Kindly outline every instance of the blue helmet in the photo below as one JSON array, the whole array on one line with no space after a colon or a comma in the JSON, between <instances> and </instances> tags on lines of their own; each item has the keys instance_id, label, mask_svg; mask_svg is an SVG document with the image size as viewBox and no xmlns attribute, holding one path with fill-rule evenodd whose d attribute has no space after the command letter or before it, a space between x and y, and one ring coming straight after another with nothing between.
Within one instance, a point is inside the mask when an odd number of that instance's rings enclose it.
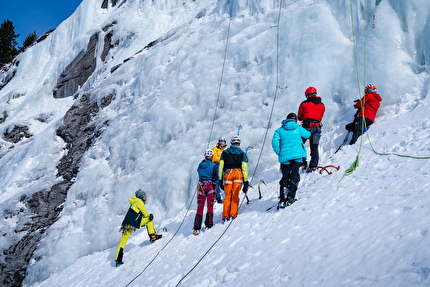
<instances>
[{"instance_id":1,"label":"blue helmet","mask_svg":"<svg viewBox=\"0 0 430 287\"><path fill-rule=\"evenodd\" d=\"M146 196L146 192L144 190L140 189L139 189L135 192L135 196L140 199L144 199L142 198Z\"/></svg>"}]
</instances>

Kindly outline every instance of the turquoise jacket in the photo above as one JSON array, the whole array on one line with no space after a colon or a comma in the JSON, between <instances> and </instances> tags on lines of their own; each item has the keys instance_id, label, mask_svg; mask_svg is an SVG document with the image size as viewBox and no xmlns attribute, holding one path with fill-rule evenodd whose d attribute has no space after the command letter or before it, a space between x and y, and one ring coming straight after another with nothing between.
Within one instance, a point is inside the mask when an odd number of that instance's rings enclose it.
<instances>
[{"instance_id":1,"label":"turquoise jacket","mask_svg":"<svg viewBox=\"0 0 430 287\"><path fill-rule=\"evenodd\" d=\"M294 120L289 119L282 121L282 126L276 130L272 139L272 147L275 152L278 156L279 163L288 164L293 160L300 160L307 157L306 150L302 138L307 139L310 137L311 133L302 127L297 124Z\"/></svg>"}]
</instances>

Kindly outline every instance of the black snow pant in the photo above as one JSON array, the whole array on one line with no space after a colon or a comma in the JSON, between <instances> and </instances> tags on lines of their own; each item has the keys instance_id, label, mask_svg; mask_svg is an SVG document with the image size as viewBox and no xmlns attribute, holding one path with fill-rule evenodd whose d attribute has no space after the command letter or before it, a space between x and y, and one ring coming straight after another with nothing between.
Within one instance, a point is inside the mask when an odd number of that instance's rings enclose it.
<instances>
[{"instance_id":1,"label":"black snow pant","mask_svg":"<svg viewBox=\"0 0 430 287\"><path fill-rule=\"evenodd\" d=\"M297 162L292 161L290 164L282 164L281 162L281 167L282 177L280 181L280 202L284 202L288 199L294 199L296 194L297 187L300 180L299 169L303 163Z\"/></svg>"},{"instance_id":2,"label":"black snow pant","mask_svg":"<svg viewBox=\"0 0 430 287\"><path fill-rule=\"evenodd\" d=\"M370 125L374 124L373 123L370 119L366 118L365 119L366 126L363 125L363 117L356 117L353 122L346 125L346 129L353 132L353 135L349 145L353 145L358 139L362 134L362 130L364 134L365 131L366 132Z\"/></svg>"},{"instance_id":3,"label":"black snow pant","mask_svg":"<svg viewBox=\"0 0 430 287\"><path fill-rule=\"evenodd\" d=\"M310 153L311 159L309 164L309 168L313 168L318 166L319 158L319 153L318 148L320 136L320 134L311 134L310 141ZM306 143L307 139L303 139L303 142Z\"/></svg>"}]
</instances>

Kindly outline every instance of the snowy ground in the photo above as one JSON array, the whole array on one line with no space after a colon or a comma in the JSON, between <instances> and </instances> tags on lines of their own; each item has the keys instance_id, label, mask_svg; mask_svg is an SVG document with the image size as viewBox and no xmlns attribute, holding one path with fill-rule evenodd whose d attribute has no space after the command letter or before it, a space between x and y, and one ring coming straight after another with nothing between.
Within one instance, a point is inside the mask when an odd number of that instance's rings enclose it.
<instances>
[{"instance_id":1,"label":"snowy ground","mask_svg":"<svg viewBox=\"0 0 430 287\"><path fill-rule=\"evenodd\" d=\"M359 145L347 146L330 159L333 149L342 139L340 127L324 133L322 147L322 163L340 165L342 169L330 175L324 173L302 174L302 179L298 192L299 201L285 210L267 209L277 203L279 173L276 165L265 171L262 177L268 185L261 185L263 198L258 201L257 184L249 192L251 204L243 203L238 218L229 225L221 223L222 206L217 203L215 211L215 226L197 236L191 234L196 208L191 209L182 227L171 241L184 216L185 210L173 218L160 222L160 226L166 226L169 230L160 241L150 244L144 229L133 234L125 250L125 264L119 268L113 267L116 246L81 258L67 269L34 286L124 286L138 276L129 286L175 286L182 278L202 257L215 242L216 244L195 269L182 281L181 286L428 286L430 282L430 265L429 234L430 221L429 170L426 166L429 161L392 156L379 156L372 151L365 136L359 166L356 171L339 182L345 169L355 160ZM430 99L427 94L412 111L383 117L368 131L374 147L378 152L392 152L414 155L430 155L430 143L428 117ZM154 262L147 266L155 256Z\"/></svg>"},{"instance_id":2,"label":"snowy ground","mask_svg":"<svg viewBox=\"0 0 430 287\"><path fill-rule=\"evenodd\" d=\"M359 166L352 175L340 180L357 155L359 142L332 156L345 134L344 125L354 117L353 101L359 97L354 58L349 1L322 0L284 1L281 12L279 54L277 58L277 24L280 0L234 1L233 12L223 80L213 134L209 137L219 87L229 21L230 1L155 0L151 1L129 0L120 6L100 9L102 0L84 0L75 13L44 41L23 53L15 78L0 91L0 116L3 109L10 115L0 127L0 135L17 123L27 124L34 136L14 145L0 139L0 202L2 210L19 208L21 194L29 195L56 182L55 171L65 145L55 132L74 99L54 100L52 91L61 72L87 44L90 37L115 20L113 43L119 41L103 63L98 61L95 73L80 90L80 94L91 93L96 101L111 93L116 95L112 103L98 114L96 120L110 122L100 139L84 156L78 176L68 195L60 220L49 229L35 253L24 286L124 286L140 273L177 231L191 199L194 203L177 234L147 269L130 286L175 286L228 227L220 223L221 205L216 206L215 227L197 237L191 234L195 211L194 192L197 181L196 169L208 144L214 146L218 137L231 138L241 124L242 147L253 146L248 154L250 175L255 174L249 194L252 203L242 205L239 216L193 272L181 282L184 286L430 286L428 160L376 155L364 136ZM368 82L375 83L383 99L376 122L369 130L372 146L379 152L430 156L429 122L429 84L430 32L428 25L430 6L427 0L404 1L398 0L367 1L353 0L353 10L360 89ZM297 111L305 89L311 85L316 87L327 108L320 148L320 164L340 165L342 169L331 174L303 174L298 193L299 202L281 211L265 210L277 202L279 173L277 159L270 146L270 139L287 113ZM127 244L123 266L115 269L113 260L120 237L119 226L128 208L128 199L137 188L144 188L150 194L147 206L158 226L167 226L168 231L160 241L150 245L144 229L134 233ZM266 145L263 141L275 93L277 60L279 64L279 85L288 88L279 91ZM364 77L364 3L367 7L366 81ZM0 223L1 230L12 230L21 223L3 217ZM261 178L269 185L262 186L263 198L258 201L256 187ZM155 39L164 39L154 47L135 54ZM1 236L0 247L7 246L11 237ZM132 57L112 74L111 68ZM49 121L43 122L36 120L41 115ZM257 167L257 160L262 149L262 157ZM100 58L101 44L96 52Z\"/></svg>"}]
</instances>

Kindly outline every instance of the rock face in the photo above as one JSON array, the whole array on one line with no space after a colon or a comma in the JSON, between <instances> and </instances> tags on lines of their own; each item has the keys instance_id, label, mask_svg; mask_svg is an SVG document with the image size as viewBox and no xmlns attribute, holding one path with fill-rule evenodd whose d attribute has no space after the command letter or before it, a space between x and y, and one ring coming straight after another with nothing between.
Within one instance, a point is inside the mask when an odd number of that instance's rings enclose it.
<instances>
[{"instance_id":1,"label":"rock face","mask_svg":"<svg viewBox=\"0 0 430 287\"><path fill-rule=\"evenodd\" d=\"M62 157L57 167L57 176L62 180L49 188L41 190L29 196L23 195L19 200L23 206L17 210L6 210L3 215L7 218L15 218L19 223L15 230L2 231L0 235L7 236L11 233L10 237L12 242L8 249L3 250L0 259L0 286L20 286L25 278L28 265L45 231L58 220L69 189L72 185L79 171L80 163L83 155L102 133L108 122L98 122L96 117L99 111L110 104L114 96L112 94L102 99L100 105L91 99L91 94L87 93L81 96L79 100L69 110L63 118L63 125L57 129L57 133L66 143L67 154ZM96 62L96 53L95 49L98 41L98 32L90 38L86 51L82 51L65 69L58 80L53 94L54 98L63 98L73 96L81 85L85 83L95 70ZM26 126L15 125L12 131L7 130L3 135L4 139L14 143L26 137L32 136ZM105 42L101 57L104 62L112 47L111 40L113 32L108 32L104 38ZM5 111L0 118L3 122L8 116ZM103 28L104 33L115 23ZM0 90L3 83L0 77ZM36 261L40 258L32 258ZM116 4L116 0L111 2Z\"/></svg>"},{"instance_id":2,"label":"rock face","mask_svg":"<svg viewBox=\"0 0 430 287\"><path fill-rule=\"evenodd\" d=\"M25 224L20 224L20 229L15 229L13 233L20 233L24 234L21 240L14 244L8 249L3 251L4 259L4 263L0 264L1 269L0 274L1 282L6 286L21 286L26 274L27 267L32 256L46 229L57 221L62 210L62 205L67 197L67 193L71 186L79 170L79 165L82 157L91 145L101 134L103 128L107 123L101 123L97 125L93 121L100 108L97 103L91 103L90 94L85 94L81 98L78 104L74 105L66 114L63 120L63 126L57 129L57 135L63 138L67 145L68 153L62 157L58 166L57 165L58 172L57 176L62 177L63 181L54 185L49 189L44 189L35 193L30 197L23 197L19 200L25 204L25 208L18 211L6 213L8 217L20 216L27 220ZM101 109L107 106L112 102L113 94L101 100Z\"/></svg>"},{"instance_id":3,"label":"rock face","mask_svg":"<svg viewBox=\"0 0 430 287\"><path fill-rule=\"evenodd\" d=\"M29 138L33 135L29 133L29 128L26 126L15 125L11 132L7 128L3 135L3 139L10 142L14 143L18 143L20 141L25 137L25 138Z\"/></svg>"},{"instance_id":4,"label":"rock face","mask_svg":"<svg viewBox=\"0 0 430 287\"><path fill-rule=\"evenodd\" d=\"M61 74L54 89L53 94L54 98L63 98L71 96L84 84L93 73L96 67L95 49L98 42L98 38L99 33L95 33L90 39L86 51L81 51L78 55L65 69ZM113 46L111 43L111 39L114 33L111 30L104 38L104 44L103 51L101 55L101 59L104 63L106 57ZM113 23L103 28L104 33L105 32L114 25L117 23L113 21Z\"/></svg>"},{"instance_id":5,"label":"rock face","mask_svg":"<svg viewBox=\"0 0 430 287\"><path fill-rule=\"evenodd\" d=\"M10 64L3 66L1 70L0 71L0 90L5 86L12 80L15 75L19 65L21 57L21 54L17 55Z\"/></svg>"},{"instance_id":6,"label":"rock face","mask_svg":"<svg viewBox=\"0 0 430 287\"><path fill-rule=\"evenodd\" d=\"M109 0L104 0L101 6L101 8L106 9L108 8L108 4ZM110 0L111 4L112 7L116 6L116 5L118 1L119 0Z\"/></svg>"},{"instance_id":7,"label":"rock face","mask_svg":"<svg viewBox=\"0 0 430 287\"><path fill-rule=\"evenodd\" d=\"M94 72L96 65L95 51L96 45L98 41L98 34L94 34L90 39L86 51L81 51L78 55L65 69L61 74L58 80L57 79L57 84L53 92L54 98L64 98L72 95L77 91L79 87L83 85L92 74Z\"/></svg>"},{"instance_id":8,"label":"rock face","mask_svg":"<svg viewBox=\"0 0 430 287\"><path fill-rule=\"evenodd\" d=\"M4 110L1 117L0 115L0 124L1 124L5 121L8 116L7 112L5 111Z\"/></svg>"}]
</instances>

